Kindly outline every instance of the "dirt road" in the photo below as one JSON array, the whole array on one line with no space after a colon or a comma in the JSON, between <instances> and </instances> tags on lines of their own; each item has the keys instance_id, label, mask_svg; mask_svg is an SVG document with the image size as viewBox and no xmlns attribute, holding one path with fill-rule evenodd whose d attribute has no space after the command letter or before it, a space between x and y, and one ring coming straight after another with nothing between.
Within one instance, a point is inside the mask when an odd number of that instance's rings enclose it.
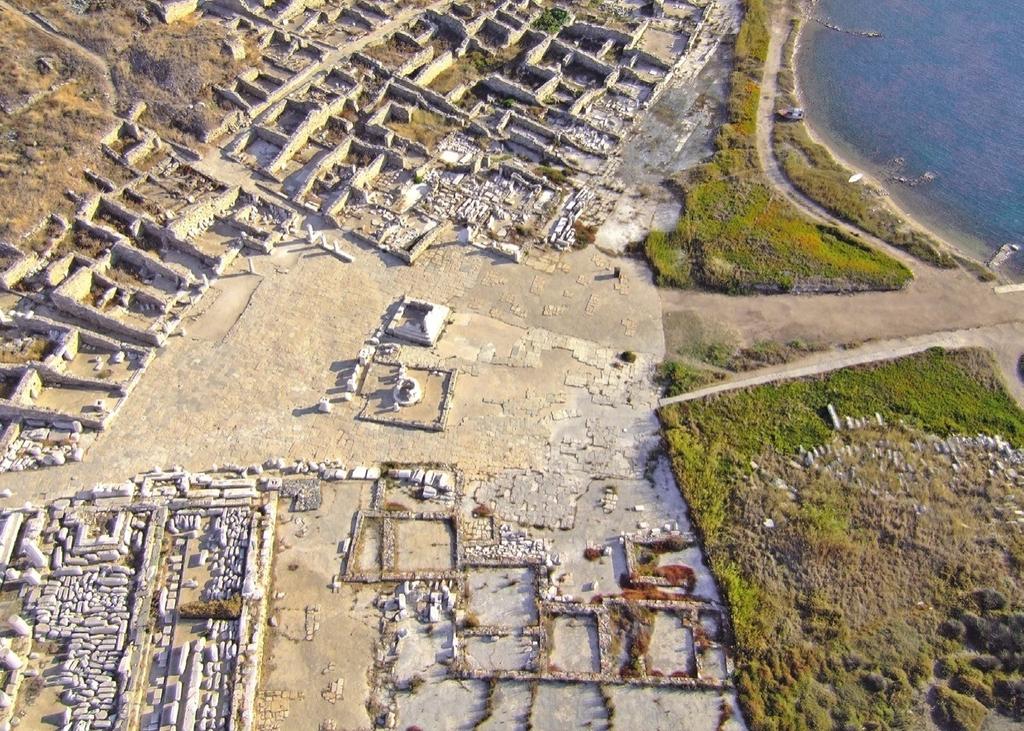
<instances>
[{"instance_id":1,"label":"dirt road","mask_svg":"<svg viewBox=\"0 0 1024 731\"><path fill-rule=\"evenodd\" d=\"M1024 323L1010 323L990 327L939 332L919 336L876 342L849 350L832 350L815 354L797 361L746 373L734 379L674 397L665 398L660 401L660 406L689 401L732 390L785 380L818 375L842 368L899 358L921 352L933 347L953 348L979 347L991 350L1004 371L1008 360L1015 364L1016 349L1006 350L1002 344L1022 341L1024 334ZM1019 378L1007 379L1008 390L1018 402L1024 405L1024 385Z\"/></svg>"},{"instance_id":2,"label":"dirt road","mask_svg":"<svg viewBox=\"0 0 1024 731\"><path fill-rule=\"evenodd\" d=\"M760 164L772 185L791 203L812 219L837 227L849 234L867 242L907 265L913 270L916 278L927 278L944 271L923 263L903 250L850 224L828 212L823 206L806 196L791 183L783 171L775 155L772 140L775 121L775 102L778 91L777 79L782 63L782 54L789 28L783 17L775 17L772 22L768 52L763 72L757 118L756 146Z\"/></svg>"},{"instance_id":3,"label":"dirt road","mask_svg":"<svg viewBox=\"0 0 1024 731\"><path fill-rule=\"evenodd\" d=\"M1017 360L1024 349L1024 293L1016 288L1000 288L1001 293L962 269L945 270L933 267L833 216L794 187L782 171L771 144L778 73L788 26L781 17L773 24L758 110L757 150L761 166L774 189L810 218L837 227L889 253L912 269L916 278L906 290L895 292L872 292L853 295L812 295L734 296L695 291L661 290L668 352L670 359L683 343L674 341L672 319L682 314L709 318L714 326L746 345L767 339L782 342L795 339L835 345L871 342L859 348L819 353L798 362L767 369L664 402L671 403L745 386L826 372L837 368L894 358L934 346L953 347L980 346L993 351L1008 386L1018 401L1024 401L1024 387L1018 374Z\"/></svg>"}]
</instances>

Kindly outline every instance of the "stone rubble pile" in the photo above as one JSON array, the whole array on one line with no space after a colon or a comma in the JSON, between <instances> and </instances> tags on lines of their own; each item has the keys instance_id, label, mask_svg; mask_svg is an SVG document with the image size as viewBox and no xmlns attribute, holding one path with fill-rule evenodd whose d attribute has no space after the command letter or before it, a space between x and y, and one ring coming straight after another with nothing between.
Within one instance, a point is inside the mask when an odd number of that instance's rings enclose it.
<instances>
[{"instance_id":1,"label":"stone rubble pile","mask_svg":"<svg viewBox=\"0 0 1024 731\"><path fill-rule=\"evenodd\" d=\"M512 525L503 524L498 527L498 541L493 544L472 544L466 546L466 561L482 565L504 565L547 564L552 561L547 541L530 537L527 531L515 529Z\"/></svg>"},{"instance_id":2,"label":"stone rubble pile","mask_svg":"<svg viewBox=\"0 0 1024 731\"><path fill-rule=\"evenodd\" d=\"M388 621L397 622L409 617L414 617L423 622L433 624L454 613L458 599L458 591L453 581L444 580L428 581L411 580L401 582L396 586L392 595L379 597L378 603Z\"/></svg>"},{"instance_id":3,"label":"stone rubble pile","mask_svg":"<svg viewBox=\"0 0 1024 731\"><path fill-rule=\"evenodd\" d=\"M69 707L64 716L64 728L114 728L122 717L126 700L123 692L131 678L129 645L140 617L136 614L140 609L133 601L133 592L136 588L136 569L125 561L138 556L145 540L146 520L142 517L119 513L108 526L110 530L90 537L91 530L85 522L78 522L58 509L53 514L58 527L53 555L46 561L33 542L25 546L30 561L52 569L39 589L26 602L26 612L34 624L34 634L37 639L60 643L65 658L50 681L63 688L60 699Z\"/></svg>"},{"instance_id":4,"label":"stone rubble pile","mask_svg":"<svg viewBox=\"0 0 1024 731\"><path fill-rule=\"evenodd\" d=\"M39 426L22 430L19 436L11 441L0 461L0 472L12 471L17 472L49 466L58 466L70 462L80 462L84 457L84 449L81 445L82 429L81 422L67 422L66 428Z\"/></svg>"},{"instance_id":5,"label":"stone rubble pile","mask_svg":"<svg viewBox=\"0 0 1024 731\"><path fill-rule=\"evenodd\" d=\"M225 599L241 592L243 583L252 513L249 508L230 508L213 517L211 532L204 547L208 557L207 564L211 579L203 589L202 596L205 600Z\"/></svg>"}]
</instances>

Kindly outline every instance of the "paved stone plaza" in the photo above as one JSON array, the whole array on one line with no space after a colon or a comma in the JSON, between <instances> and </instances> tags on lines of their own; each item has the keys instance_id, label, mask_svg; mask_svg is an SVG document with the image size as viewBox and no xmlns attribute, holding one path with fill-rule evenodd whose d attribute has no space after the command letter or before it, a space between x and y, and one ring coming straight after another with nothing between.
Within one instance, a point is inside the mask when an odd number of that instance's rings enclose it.
<instances>
[{"instance_id":1,"label":"paved stone plaza","mask_svg":"<svg viewBox=\"0 0 1024 731\"><path fill-rule=\"evenodd\" d=\"M642 264L588 250L537 255L518 265L458 246L437 246L410 269L364 251L348 264L299 242L284 242L271 257L239 263L212 287L204 304L153 362L115 424L93 445L85 461L46 470L0 475L9 505L40 504L161 465L196 465L247 472L253 485L280 468L292 473L297 460L323 462L344 454L343 464L444 463L458 465L458 498L453 504L442 487L375 489L372 469L355 472L368 481L324 482L314 512L294 512L280 504L262 677L251 703L259 728L313 727L332 720L341 728L363 728L377 723L456 729L466 719L536 716L538 726L557 722L543 706L512 708L518 688L541 681L540 697L564 687L566 695L604 687L597 699L616 697L628 639L612 641L617 631L633 632L612 599L605 614L576 616L593 598L621 593L619 582L630 564L619 534L687 531L686 511L666 465L658 457L652 374L663 348L658 296ZM403 293L451 306L452 319L435 347L401 345L402 357L459 371L449 424L439 433L357 420L363 396L341 401L339 380L380 324L389 306ZM686 696L679 706L703 720L688 727L715 729L723 702L731 707L732 695L713 657L697 665L687 620L663 617L654 608L650 628L669 648L651 658L678 657L679 680L663 688L655 674L634 679L651 694L635 713L660 719L661 694ZM459 520L457 564L440 561L440 533L386 526L388 512L361 521L377 531L370 548L354 516L383 508L424 512L425 495ZM385 607L399 605L393 590L374 582L388 578L426 582L403 599L410 612L397 620ZM705 579L678 600L707 602L707 612L719 612L714 585ZM571 661L561 655L591 631L598 650L587 659ZM468 604L430 604L437 581L446 582L453 599L468 591ZM353 639L341 656L335 643L318 644L327 624ZM348 583L342 570L348 554L356 570L370 569L369 583ZM514 571L504 579L475 577L474 563ZM375 558L392 539L400 543L389 568ZM608 723L610 706L604 701L592 710L597 723ZM207 318L222 320L230 305L232 324L214 328ZM335 479L331 462L312 474ZM584 549L598 547L602 558L587 561ZM706 577L698 552L687 559ZM316 408L324 397L333 405L328 413ZM627 349L638 355L632 364L620 357ZM391 620L380 633L381 607ZM245 282L240 298L232 283Z\"/></svg>"},{"instance_id":2,"label":"paved stone plaza","mask_svg":"<svg viewBox=\"0 0 1024 731\"><path fill-rule=\"evenodd\" d=\"M516 479L511 470L589 470L612 476L636 475L655 431L652 367L663 355L658 296L643 265L627 259L611 259L593 250L538 256L522 266L492 259L489 255L452 246L431 252L414 268L392 265L371 253L348 265L300 243L255 261L255 275L239 262L239 278L259 280L250 297L237 302L231 327L206 338L207 317L223 319L222 298L232 298L232 272L211 289L207 309L184 323L185 333L158 355L109 432L96 441L86 461L61 470L66 489L104 479L112 473L131 474L155 464L215 464L227 455L243 465L273 457L312 459L341 452L363 460L428 460L443 454L475 478L503 473L505 482ZM428 358L460 371L448 430L436 433L390 428L355 420L362 401L339 403L329 414L317 413L317 401L337 390L338 375L378 325L382 311L403 291L451 305L455 319ZM0 475L0 482L26 500L55 495L53 471ZM624 364L617 355L629 349L639 354L636 364ZM622 281L610 277L613 263L623 271ZM558 314L543 314L553 304L560 308Z\"/></svg>"},{"instance_id":3,"label":"paved stone plaza","mask_svg":"<svg viewBox=\"0 0 1024 731\"><path fill-rule=\"evenodd\" d=\"M236 34L224 47L237 60L255 42L263 61L216 91L223 123L194 149L164 141L149 127L144 103L125 111L101 143L105 161L70 221L53 214L23 240L0 247L4 316L0 320L0 543L7 631L0 639L0 721L28 728L348 729L597 726L717 729L735 726L725 617L659 445L654 368L665 352L659 295L644 264L626 255L623 221L608 218L625 183L617 177L623 145L661 93L690 84L717 46L728 20L721 4L675 2L625 8L589 3L549 9L531 1L405 4L163 0L160 17L171 24L202 12Z\"/></svg>"}]
</instances>

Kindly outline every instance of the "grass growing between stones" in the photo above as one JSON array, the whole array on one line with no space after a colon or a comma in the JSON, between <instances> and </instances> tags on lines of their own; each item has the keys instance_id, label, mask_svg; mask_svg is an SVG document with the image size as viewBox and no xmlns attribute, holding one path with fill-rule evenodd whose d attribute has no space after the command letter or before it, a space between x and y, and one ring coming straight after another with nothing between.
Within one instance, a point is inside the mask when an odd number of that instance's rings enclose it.
<instances>
[{"instance_id":1,"label":"grass growing between stones","mask_svg":"<svg viewBox=\"0 0 1024 731\"><path fill-rule=\"evenodd\" d=\"M767 13L762 0L745 0L745 17L735 43L736 69L732 76L727 119L716 140L717 151L710 162L692 171L683 182L684 214L672 232L653 231L644 246L660 285L677 287L698 286L732 293L898 289L910 281L911 272L897 261L833 228L816 224L775 193L760 169L756 153L757 112L762 70L768 47Z\"/></svg>"},{"instance_id":2,"label":"grass growing between stones","mask_svg":"<svg viewBox=\"0 0 1024 731\"><path fill-rule=\"evenodd\" d=\"M451 132L452 128L440 114L416 108L411 114L408 122L400 123L392 123L392 128L400 136L418 143L431 150L446 136Z\"/></svg>"},{"instance_id":3,"label":"grass growing between stones","mask_svg":"<svg viewBox=\"0 0 1024 731\"><path fill-rule=\"evenodd\" d=\"M1024 446L1024 416L1003 389L985 352L932 350L912 357L817 378L755 388L663 409L661 418L674 469L730 609L736 652L736 683L750 728L760 730L916 728L928 714L954 728L976 730L990 713L1024 719L1024 537L1016 510L1024 507L1019 476L1000 461L1007 457L980 447L962 450L955 459L934 449L935 435L1001 435L1016 447ZM824 411L831 402L840 414L861 417L881 413L889 426L834 433ZM817 458L801 457L802 451L826 445L829 451Z\"/></svg>"},{"instance_id":4,"label":"grass growing between stones","mask_svg":"<svg viewBox=\"0 0 1024 731\"><path fill-rule=\"evenodd\" d=\"M242 600L240 594L233 594L226 598L201 600L185 603L179 607L179 613L182 618L191 619L237 620L241 614Z\"/></svg>"}]
</instances>

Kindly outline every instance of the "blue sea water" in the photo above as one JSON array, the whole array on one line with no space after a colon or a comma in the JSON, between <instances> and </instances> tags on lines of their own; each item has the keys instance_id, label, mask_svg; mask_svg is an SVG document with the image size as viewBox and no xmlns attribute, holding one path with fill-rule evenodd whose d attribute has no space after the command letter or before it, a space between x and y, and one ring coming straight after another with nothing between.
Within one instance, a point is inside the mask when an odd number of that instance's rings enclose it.
<instances>
[{"instance_id":1,"label":"blue sea water","mask_svg":"<svg viewBox=\"0 0 1024 731\"><path fill-rule=\"evenodd\" d=\"M1005 243L1024 244L1024 0L819 0L814 14L845 29L882 32L883 38L866 38L829 30L812 21L807 24L798 56L798 78L811 126L849 160L884 179L896 157L907 161L898 174L911 179L932 171L936 180L913 187L898 183L886 183L894 198L911 213L979 257L986 257Z\"/></svg>"}]
</instances>

